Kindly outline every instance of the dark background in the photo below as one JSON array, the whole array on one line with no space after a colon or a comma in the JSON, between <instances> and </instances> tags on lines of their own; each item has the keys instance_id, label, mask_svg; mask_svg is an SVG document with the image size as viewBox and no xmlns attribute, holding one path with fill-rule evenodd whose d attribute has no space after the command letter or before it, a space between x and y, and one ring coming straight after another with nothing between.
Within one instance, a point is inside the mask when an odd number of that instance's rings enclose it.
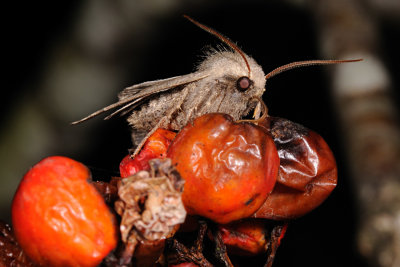
<instances>
[{"instance_id":1,"label":"dark background","mask_svg":"<svg viewBox=\"0 0 400 267\"><path fill-rule=\"evenodd\" d=\"M134 80L128 74L118 86L109 89L117 92L125 86L139 82L185 74L193 71L196 62L200 60L203 48L208 45L216 46L220 43L216 38L201 30L182 18L182 14L187 14L222 33L239 44L244 52L255 58L266 73L279 66L294 61L320 58L315 23L311 14L305 9L275 1L267 2L256 1L242 2L217 1L210 3L186 5L152 18L152 25L148 25L140 39L127 37L123 43L118 43L118 50L106 61L124 66L127 73L134 73ZM329 76L325 70L330 66L298 69L277 76L268 81L264 100L268 106L270 115L286 118L299 123L321 134L330 146L336 156L339 169L339 185L324 204L308 215L292 222L277 256L275 266L366 266L355 249L354 236L357 225L356 217L357 209L354 203L344 152L346 148L341 145L340 131L329 90ZM6 127L21 99L26 98L37 101L41 93L40 85L49 68L48 59L55 56L54 48L70 37L83 4L76 1L65 1L48 5L30 4L7 4L3 9L3 14L7 15L2 24L4 28L2 42L2 78L1 133L7 133ZM90 166L94 176L108 176L117 174L119 162L130 147L129 129L124 120L119 118L104 122L97 117L94 122L73 126L62 126L59 139L49 153L69 156ZM394 80L394 84L398 84L399 52L399 27L390 21L380 20L378 26L381 33L382 54ZM91 127L89 138L75 141L84 144L81 149L70 150L68 141L74 143L74 137L80 127ZM9 210L1 210L1 219L9 221ZM31 165L20 166L21 173L26 172ZM81 100L71 104L72 108L79 104ZM11 177L14 182L23 176ZM51 121L57 121L51 115L47 114ZM36 162L44 156L38 155ZM0 177L0 182L8 177ZM19 158L15 159L17 166Z\"/></svg>"}]
</instances>

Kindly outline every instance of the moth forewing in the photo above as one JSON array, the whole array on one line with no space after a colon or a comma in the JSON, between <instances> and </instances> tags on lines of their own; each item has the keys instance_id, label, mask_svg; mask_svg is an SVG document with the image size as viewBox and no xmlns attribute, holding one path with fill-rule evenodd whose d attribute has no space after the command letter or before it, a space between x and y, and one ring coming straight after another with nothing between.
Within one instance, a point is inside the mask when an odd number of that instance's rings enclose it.
<instances>
[{"instance_id":1,"label":"moth forewing","mask_svg":"<svg viewBox=\"0 0 400 267\"><path fill-rule=\"evenodd\" d=\"M206 71L200 71L184 75L163 79L146 82L128 87L121 91L118 95L120 101L133 96L134 95L140 97L146 95L157 94L157 93L169 90L172 88L189 83L202 79L208 76L210 74Z\"/></svg>"},{"instance_id":2,"label":"moth forewing","mask_svg":"<svg viewBox=\"0 0 400 267\"><path fill-rule=\"evenodd\" d=\"M94 112L91 114L77 121L72 122L72 124L77 124L83 122L96 116L114 109L120 108L104 119L108 119L117 114L123 112L127 108L132 107L132 105L149 98L154 98L158 94L195 81L207 77L209 74L206 72L196 72L190 74L152 81L140 83L126 88L118 94L119 101Z\"/></svg>"}]
</instances>

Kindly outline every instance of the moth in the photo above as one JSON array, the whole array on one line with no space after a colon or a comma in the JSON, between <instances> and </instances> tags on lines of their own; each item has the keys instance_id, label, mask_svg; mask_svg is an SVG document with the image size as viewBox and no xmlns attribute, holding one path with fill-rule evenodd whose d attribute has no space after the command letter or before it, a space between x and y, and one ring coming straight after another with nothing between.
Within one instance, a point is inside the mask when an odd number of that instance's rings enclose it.
<instances>
[{"instance_id":1,"label":"moth","mask_svg":"<svg viewBox=\"0 0 400 267\"><path fill-rule=\"evenodd\" d=\"M87 120L105 112L115 110L104 119L109 119L117 114L128 115L127 119L133 130L132 135L133 143L137 145L134 154L138 152L145 141L158 127L174 130L179 130L193 119L204 114L216 112L228 114L238 121L254 109L255 118L260 115L260 100L265 90L266 80L286 70L304 66L343 63L358 60L313 60L293 62L282 66L265 75L261 67L254 59L247 55L231 40L214 30L185 15L184 17L202 29L220 39L230 49L210 51L204 60L197 68L195 72L180 76L141 83L126 88L118 94L118 101L97 111L82 119L71 123L76 124Z\"/></svg>"}]
</instances>

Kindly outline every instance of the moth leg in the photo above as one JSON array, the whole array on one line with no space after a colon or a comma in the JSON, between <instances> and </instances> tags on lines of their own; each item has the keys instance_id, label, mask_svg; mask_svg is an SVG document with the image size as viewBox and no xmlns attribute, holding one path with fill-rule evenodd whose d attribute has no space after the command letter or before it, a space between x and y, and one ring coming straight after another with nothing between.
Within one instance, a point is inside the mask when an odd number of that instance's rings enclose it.
<instances>
[{"instance_id":1,"label":"moth leg","mask_svg":"<svg viewBox=\"0 0 400 267\"><path fill-rule=\"evenodd\" d=\"M140 151L143 146L149 137L159 128L163 125L168 124L169 122L169 120L167 116L166 116L162 118L158 122L155 127L152 128L140 142L135 149L133 154L130 156L132 157L136 156Z\"/></svg>"},{"instance_id":2,"label":"moth leg","mask_svg":"<svg viewBox=\"0 0 400 267\"><path fill-rule=\"evenodd\" d=\"M261 102L258 102L254 110L253 117L253 119L258 120L260 118L261 114Z\"/></svg>"},{"instance_id":3,"label":"moth leg","mask_svg":"<svg viewBox=\"0 0 400 267\"><path fill-rule=\"evenodd\" d=\"M180 109L189 92L189 91L186 87L182 92L181 96L177 105L169 110L167 114L160 119L157 123L146 135L140 142L135 149L133 154L131 156L133 157L137 155L149 137L159 128L167 128L171 120L173 114Z\"/></svg>"}]
</instances>

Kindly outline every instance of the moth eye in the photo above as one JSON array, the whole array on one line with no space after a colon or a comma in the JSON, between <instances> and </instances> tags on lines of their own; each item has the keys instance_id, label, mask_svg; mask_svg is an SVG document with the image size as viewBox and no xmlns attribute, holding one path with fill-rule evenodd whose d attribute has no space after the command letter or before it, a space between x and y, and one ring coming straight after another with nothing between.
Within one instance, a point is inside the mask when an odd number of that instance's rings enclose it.
<instances>
[{"instance_id":1,"label":"moth eye","mask_svg":"<svg viewBox=\"0 0 400 267\"><path fill-rule=\"evenodd\" d=\"M237 81L237 82L236 86L239 91L245 91L250 88L250 87L252 83L252 82L248 77L244 76L242 77L240 77Z\"/></svg>"}]
</instances>

